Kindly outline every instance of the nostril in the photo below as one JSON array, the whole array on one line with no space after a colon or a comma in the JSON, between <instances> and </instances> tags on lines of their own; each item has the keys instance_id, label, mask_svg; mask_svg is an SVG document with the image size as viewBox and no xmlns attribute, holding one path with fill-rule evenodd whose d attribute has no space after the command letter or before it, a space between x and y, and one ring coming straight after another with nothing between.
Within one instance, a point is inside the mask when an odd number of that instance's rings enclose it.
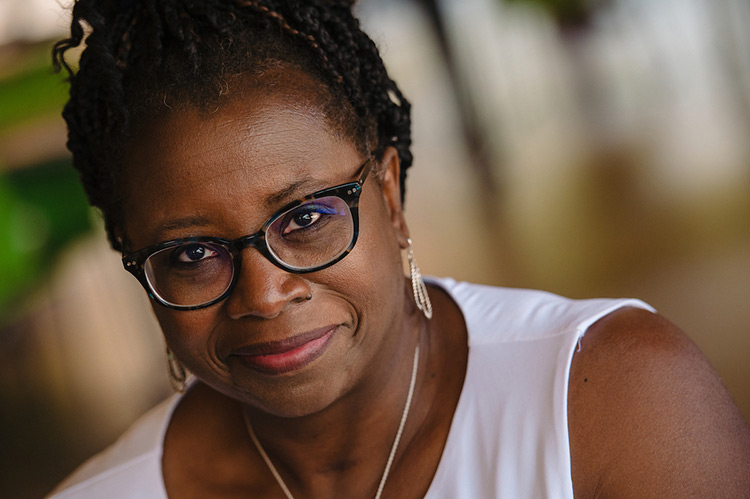
<instances>
[{"instance_id":1,"label":"nostril","mask_svg":"<svg viewBox=\"0 0 750 499\"><path fill-rule=\"evenodd\" d=\"M227 300L227 313L234 318L253 316L269 319L277 317L291 303L299 304L312 299L311 289L307 281L298 275L289 273L277 267L259 252L250 251L242 253L242 266L237 276L234 288Z\"/></svg>"},{"instance_id":2,"label":"nostril","mask_svg":"<svg viewBox=\"0 0 750 499\"><path fill-rule=\"evenodd\" d=\"M312 295L313 294L309 293L305 296L299 296L293 300L297 303L302 303L308 301L309 301L312 299Z\"/></svg>"}]
</instances>

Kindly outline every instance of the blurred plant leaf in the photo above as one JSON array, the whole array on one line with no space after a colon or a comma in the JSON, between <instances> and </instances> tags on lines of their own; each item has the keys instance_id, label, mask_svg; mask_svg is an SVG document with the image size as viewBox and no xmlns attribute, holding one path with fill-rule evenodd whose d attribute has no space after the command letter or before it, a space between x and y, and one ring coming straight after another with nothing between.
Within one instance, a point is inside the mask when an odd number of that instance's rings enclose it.
<instances>
[{"instance_id":1,"label":"blurred plant leaf","mask_svg":"<svg viewBox=\"0 0 750 499\"><path fill-rule=\"evenodd\" d=\"M0 79L0 132L20 123L32 120L39 117L56 114L60 112L68 97L68 88L63 74L57 74L53 72L49 59L49 50L47 46L37 49L23 61L23 69Z\"/></svg>"},{"instance_id":2,"label":"blurred plant leaf","mask_svg":"<svg viewBox=\"0 0 750 499\"><path fill-rule=\"evenodd\" d=\"M532 4L540 7L549 12L560 27L564 29L577 28L587 25L591 18L593 11L602 4L605 0L502 0L508 3L523 3Z\"/></svg>"},{"instance_id":3,"label":"blurred plant leaf","mask_svg":"<svg viewBox=\"0 0 750 499\"><path fill-rule=\"evenodd\" d=\"M0 318L21 297L34 287L49 272L62 248L72 240L90 229L91 217L83 190L68 158L60 158L38 164L19 164L12 171L0 172L0 283ZM54 73L50 67L48 42L29 46L11 47L6 50L15 50L0 78L0 133L59 113L67 99L68 88L63 75ZM41 132L38 141L48 140Z\"/></svg>"},{"instance_id":4,"label":"blurred plant leaf","mask_svg":"<svg viewBox=\"0 0 750 499\"><path fill-rule=\"evenodd\" d=\"M17 298L30 290L52 267L60 250L73 239L90 230L92 224L88 205L76 172L70 165L68 160L60 160L10 172L0 177L0 263L0 314L6 310Z\"/></svg>"}]
</instances>

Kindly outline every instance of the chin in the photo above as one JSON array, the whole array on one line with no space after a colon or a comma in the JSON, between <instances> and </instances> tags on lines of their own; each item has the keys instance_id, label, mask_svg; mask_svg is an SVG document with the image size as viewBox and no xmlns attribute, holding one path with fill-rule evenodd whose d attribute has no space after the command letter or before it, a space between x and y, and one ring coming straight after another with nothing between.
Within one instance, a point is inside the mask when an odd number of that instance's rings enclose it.
<instances>
[{"instance_id":1,"label":"chin","mask_svg":"<svg viewBox=\"0 0 750 499\"><path fill-rule=\"evenodd\" d=\"M285 397L279 397L272 400L265 401L265 406L258 408L264 412L280 418L301 418L315 415L324 411L337 402L341 398L333 394L325 394L308 392L306 393L290 393Z\"/></svg>"},{"instance_id":2,"label":"chin","mask_svg":"<svg viewBox=\"0 0 750 499\"><path fill-rule=\"evenodd\" d=\"M312 369L290 375L277 375L249 374L246 370L240 369L236 370L230 369L229 380L209 379L203 381L216 391L245 405L272 416L284 418L296 418L314 415L327 409L345 396L349 390L344 373L339 372L338 376L332 377L327 369ZM327 372L328 376L321 374L321 371Z\"/></svg>"}]
</instances>

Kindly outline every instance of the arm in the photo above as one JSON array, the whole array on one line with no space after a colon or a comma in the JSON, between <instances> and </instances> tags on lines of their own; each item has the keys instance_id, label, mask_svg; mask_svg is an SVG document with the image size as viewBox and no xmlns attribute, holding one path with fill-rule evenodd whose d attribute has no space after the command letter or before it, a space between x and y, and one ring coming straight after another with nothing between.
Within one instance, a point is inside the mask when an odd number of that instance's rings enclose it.
<instances>
[{"instance_id":1,"label":"arm","mask_svg":"<svg viewBox=\"0 0 750 499\"><path fill-rule=\"evenodd\" d=\"M569 415L573 483L576 497L627 498L750 498L750 430L715 372L694 344L674 326L659 316L637 309L624 309L604 318L591 327L582 341L582 350L574 355L570 378Z\"/></svg>"}]
</instances>

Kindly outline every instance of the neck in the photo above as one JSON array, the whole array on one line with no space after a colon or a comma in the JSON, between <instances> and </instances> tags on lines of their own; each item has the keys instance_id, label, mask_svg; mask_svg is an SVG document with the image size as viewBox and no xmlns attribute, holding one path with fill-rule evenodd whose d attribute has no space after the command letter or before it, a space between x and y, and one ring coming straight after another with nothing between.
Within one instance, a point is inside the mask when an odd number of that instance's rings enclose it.
<instances>
[{"instance_id":1,"label":"neck","mask_svg":"<svg viewBox=\"0 0 750 499\"><path fill-rule=\"evenodd\" d=\"M292 418L274 417L249 406L240 408L236 399L201 383L194 385L176 409L165 438L163 462L165 485L171 497L202 490L209 494L214 489L216 476L230 476L230 482L261 497L278 495L281 491L252 443L243 421L242 410L246 411L261 443L296 498L342 497L372 498L382 475L405 402L414 350L418 338L420 347L418 375L411 408L385 489L384 497L423 497L438 466L464 379L467 349L465 326L460 311L445 294L438 292L431 295L436 314L428 324L420 314L402 314L403 329L391 330L397 344L373 363L378 368L331 405L313 414Z\"/></svg>"},{"instance_id":2,"label":"neck","mask_svg":"<svg viewBox=\"0 0 750 499\"><path fill-rule=\"evenodd\" d=\"M249 407L243 408L252 424L259 441L286 484L295 492L295 497L336 496L344 489L350 497L367 497L373 494L381 479L398 430L407 399L417 343L422 343L422 371L429 358L430 346L421 314L410 317L408 330L413 334L402 334L388 362L378 362L379 369L330 406L317 413L295 418L283 418L272 416ZM411 438L427 413L419 410L420 400L424 394L419 381L424 376L417 376L410 414L394 458L394 464L408 448Z\"/></svg>"}]
</instances>

